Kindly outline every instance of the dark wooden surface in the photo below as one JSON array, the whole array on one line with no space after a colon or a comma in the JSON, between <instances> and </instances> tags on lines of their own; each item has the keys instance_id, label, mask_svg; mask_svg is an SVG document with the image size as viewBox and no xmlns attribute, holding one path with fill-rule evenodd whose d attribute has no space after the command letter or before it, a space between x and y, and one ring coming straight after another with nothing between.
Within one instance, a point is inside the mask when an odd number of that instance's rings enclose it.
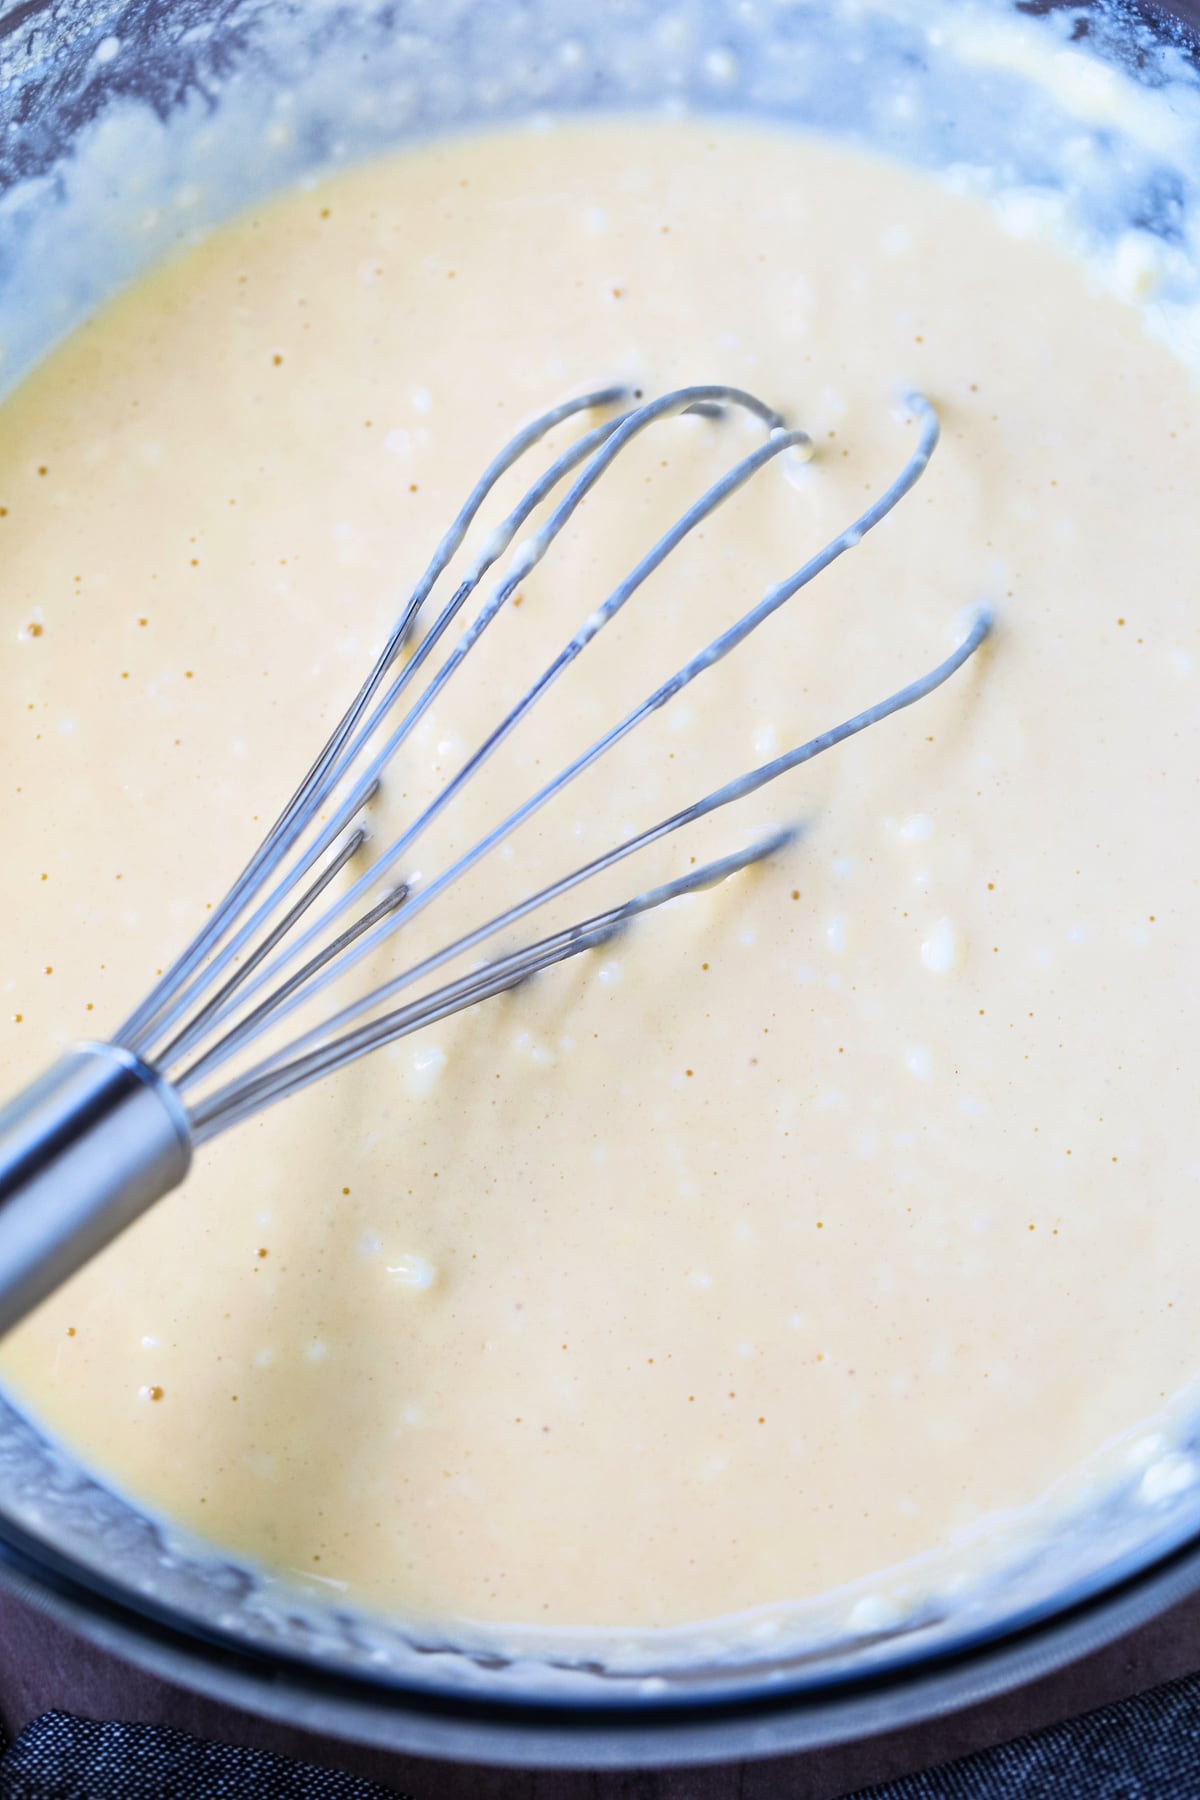
<instances>
[{"instance_id":1,"label":"dark wooden surface","mask_svg":"<svg viewBox=\"0 0 1200 1800\"><path fill-rule=\"evenodd\" d=\"M0 1718L9 1734L52 1707L99 1719L120 1719L166 1724L208 1739L242 1743L364 1775L420 1800L835 1800L869 1784L936 1764L1082 1712L1200 1668L1200 1595L1118 1643L1028 1688L929 1725L801 1757L708 1768L608 1774L487 1769L395 1756L313 1737L309 1734L252 1717L163 1683L87 1645L20 1602L0 1594Z\"/></svg>"}]
</instances>

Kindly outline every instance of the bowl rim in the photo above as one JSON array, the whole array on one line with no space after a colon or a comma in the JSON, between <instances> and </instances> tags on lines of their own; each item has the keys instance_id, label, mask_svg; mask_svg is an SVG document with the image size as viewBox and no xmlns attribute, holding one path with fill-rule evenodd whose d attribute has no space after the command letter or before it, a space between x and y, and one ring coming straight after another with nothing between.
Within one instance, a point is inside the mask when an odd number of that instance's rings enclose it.
<instances>
[{"instance_id":1,"label":"bowl rim","mask_svg":"<svg viewBox=\"0 0 1200 1800\"><path fill-rule=\"evenodd\" d=\"M51 1563L32 1539L6 1529L0 1541L0 1586L50 1620L153 1676L240 1711L327 1738L390 1752L501 1767L608 1770L710 1764L814 1751L925 1723L1039 1680L1134 1630L1200 1590L1200 1532L1141 1570L1060 1610L968 1647L952 1647L904 1667L845 1674L825 1689L787 1687L663 1708L487 1697L373 1682L346 1671L333 1671L283 1651L255 1647L217 1628L204 1628L78 1580L65 1561Z\"/></svg>"}]
</instances>

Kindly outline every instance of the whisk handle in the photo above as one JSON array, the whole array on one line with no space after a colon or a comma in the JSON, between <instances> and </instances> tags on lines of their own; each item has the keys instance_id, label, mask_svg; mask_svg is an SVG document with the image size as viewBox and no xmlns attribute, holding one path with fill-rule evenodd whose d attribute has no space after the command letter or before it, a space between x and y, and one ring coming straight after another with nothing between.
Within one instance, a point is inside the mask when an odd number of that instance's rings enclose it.
<instances>
[{"instance_id":1,"label":"whisk handle","mask_svg":"<svg viewBox=\"0 0 1200 1800\"><path fill-rule=\"evenodd\" d=\"M167 1080L133 1054L110 1044L83 1043L70 1051L0 1111L0 1335L11 1327L151 1205L183 1180L191 1161L191 1137L185 1109Z\"/></svg>"}]
</instances>

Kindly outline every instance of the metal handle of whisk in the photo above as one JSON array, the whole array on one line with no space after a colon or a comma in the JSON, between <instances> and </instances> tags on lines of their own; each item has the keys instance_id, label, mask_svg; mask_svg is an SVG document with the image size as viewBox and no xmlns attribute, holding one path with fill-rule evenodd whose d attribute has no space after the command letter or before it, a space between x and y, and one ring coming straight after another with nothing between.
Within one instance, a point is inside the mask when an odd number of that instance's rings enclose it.
<instances>
[{"instance_id":1,"label":"metal handle of whisk","mask_svg":"<svg viewBox=\"0 0 1200 1800\"><path fill-rule=\"evenodd\" d=\"M161 1197L182 1182L191 1163L192 1141L186 1111L170 1083L133 1053L108 1043L88 1042L76 1046L0 1110L0 1335L12 1326Z\"/></svg>"}]
</instances>

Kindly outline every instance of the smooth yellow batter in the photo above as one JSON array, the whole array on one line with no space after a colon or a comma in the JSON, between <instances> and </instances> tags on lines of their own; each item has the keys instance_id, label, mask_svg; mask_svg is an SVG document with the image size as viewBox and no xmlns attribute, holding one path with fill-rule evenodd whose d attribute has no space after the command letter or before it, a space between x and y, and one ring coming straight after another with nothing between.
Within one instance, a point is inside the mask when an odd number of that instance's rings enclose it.
<instances>
[{"instance_id":1,"label":"smooth yellow batter","mask_svg":"<svg viewBox=\"0 0 1200 1800\"><path fill-rule=\"evenodd\" d=\"M520 839L475 897L521 892L704 787L832 723L940 660L980 599L997 605L996 641L939 695L823 760L697 846L676 842L620 891L781 816L808 821L794 849L514 995L400 1046L203 1150L191 1180L5 1343L2 1373L18 1400L133 1497L244 1556L344 1585L347 1598L407 1614L576 1625L664 1625L819 1592L935 1547L988 1512L1023 1506L1178 1390L1197 1366L1200 1141L1192 1050L1199 957L1198 407L1184 370L1063 254L1006 236L988 212L918 176L819 143L724 125L608 123L449 143L363 169L246 218L118 300L53 356L0 411L1 1084L15 1089L68 1040L114 1028L219 897L345 704L467 486L523 417L603 380L738 382L763 394L817 440L808 470L772 467L673 559L444 828L452 848L845 524L899 469L915 438L896 396L911 383L939 406L945 438L925 479L891 520ZM379 803L381 829L445 776L651 539L752 438L739 424L688 420L651 435L592 503L427 725Z\"/></svg>"}]
</instances>

